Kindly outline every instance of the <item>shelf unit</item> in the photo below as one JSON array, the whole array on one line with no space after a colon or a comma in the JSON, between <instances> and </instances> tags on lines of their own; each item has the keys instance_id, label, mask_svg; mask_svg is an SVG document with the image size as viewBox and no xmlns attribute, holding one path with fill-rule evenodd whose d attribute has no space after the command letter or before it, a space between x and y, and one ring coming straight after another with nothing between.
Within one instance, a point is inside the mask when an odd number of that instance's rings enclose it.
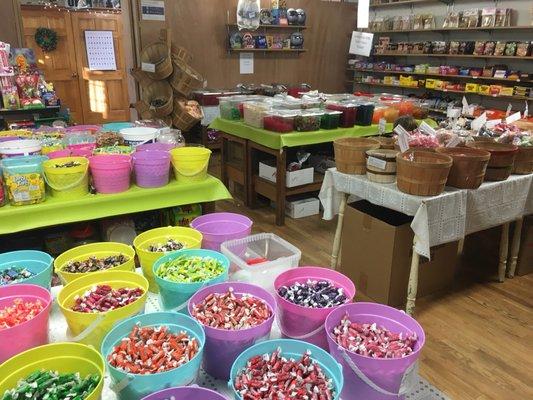
<instances>
[{"instance_id":1,"label":"shelf unit","mask_svg":"<svg viewBox=\"0 0 533 400\"><path fill-rule=\"evenodd\" d=\"M261 24L258 29L280 29L299 30L303 30L307 29L307 26L303 25L273 25ZM236 28L239 26L235 23L233 24L226 24L227 27L232 28ZM242 29L245 31L250 31L252 30ZM256 32L257 30L253 31Z\"/></svg>"},{"instance_id":2,"label":"shelf unit","mask_svg":"<svg viewBox=\"0 0 533 400\"><path fill-rule=\"evenodd\" d=\"M512 59L520 61L521 60L533 60L532 56L527 57L509 56L496 56L484 55L480 55L448 54L429 54L421 53L423 54L401 53L383 53L379 54L374 54L373 57L428 57L451 58L469 58L492 59Z\"/></svg>"},{"instance_id":3,"label":"shelf unit","mask_svg":"<svg viewBox=\"0 0 533 400\"><path fill-rule=\"evenodd\" d=\"M418 4L425 3L435 3L439 2L446 3L451 3L451 0L402 0L398 1L380 4L370 4L370 8L382 8L398 6L406 5L410 5L414 6Z\"/></svg>"},{"instance_id":4,"label":"shelf unit","mask_svg":"<svg viewBox=\"0 0 533 400\"><path fill-rule=\"evenodd\" d=\"M231 52L264 52L291 53L298 53L305 52L308 50L306 49L255 49L257 48L251 49L233 49L229 48L228 51Z\"/></svg>"},{"instance_id":5,"label":"shelf unit","mask_svg":"<svg viewBox=\"0 0 533 400\"><path fill-rule=\"evenodd\" d=\"M533 26L508 26L504 27L482 27L460 28L440 28L416 30L395 30L373 31L368 31L375 34L396 34L407 33L405 34L414 33L430 33L435 32L439 33L444 32L451 32L474 31L484 31L491 32L489 31L508 30L533 30Z\"/></svg>"}]
</instances>

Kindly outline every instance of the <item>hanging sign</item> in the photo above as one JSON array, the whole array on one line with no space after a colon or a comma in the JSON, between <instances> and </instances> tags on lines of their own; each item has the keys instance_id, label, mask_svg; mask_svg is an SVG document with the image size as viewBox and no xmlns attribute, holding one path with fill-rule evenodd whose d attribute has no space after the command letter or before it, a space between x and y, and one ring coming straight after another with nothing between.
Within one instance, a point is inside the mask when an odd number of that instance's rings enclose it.
<instances>
[{"instance_id":1,"label":"hanging sign","mask_svg":"<svg viewBox=\"0 0 533 400\"><path fill-rule=\"evenodd\" d=\"M353 31L351 40L350 45L349 53L351 54L365 56L367 57L370 56L373 40L373 34L364 32Z\"/></svg>"},{"instance_id":2,"label":"hanging sign","mask_svg":"<svg viewBox=\"0 0 533 400\"><path fill-rule=\"evenodd\" d=\"M358 0L357 21L357 28L361 29L362 28L368 28L369 26L369 0Z\"/></svg>"},{"instance_id":3,"label":"hanging sign","mask_svg":"<svg viewBox=\"0 0 533 400\"><path fill-rule=\"evenodd\" d=\"M117 70L113 37L113 31L84 31L85 36L87 56L89 70L103 70L112 71Z\"/></svg>"},{"instance_id":4,"label":"hanging sign","mask_svg":"<svg viewBox=\"0 0 533 400\"><path fill-rule=\"evenodd\" d=\"M144 20L161 21L165 21L165 6L164 1L158 0L141 0L141 9L142 19Z\"/></svg>"}]
</instances>

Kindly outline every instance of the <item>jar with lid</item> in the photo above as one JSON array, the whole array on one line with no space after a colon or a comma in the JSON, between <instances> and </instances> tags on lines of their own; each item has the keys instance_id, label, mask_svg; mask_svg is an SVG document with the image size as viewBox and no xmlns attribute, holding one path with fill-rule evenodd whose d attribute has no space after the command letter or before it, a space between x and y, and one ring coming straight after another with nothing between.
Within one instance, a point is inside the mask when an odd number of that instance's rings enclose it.
<instances>
[{"instance_id":1,"label":"jar with lid","mask_svg":"<svg viewBox=\"0 0 533 400\"><path fill-rule=\"evenodd\" d=\"M185 139L180 130L178 129L165 128L161 130L161 131L156 140L160 143L169 144L174 145L174 147L185 147Z\"/></svg>"}]
</instances>

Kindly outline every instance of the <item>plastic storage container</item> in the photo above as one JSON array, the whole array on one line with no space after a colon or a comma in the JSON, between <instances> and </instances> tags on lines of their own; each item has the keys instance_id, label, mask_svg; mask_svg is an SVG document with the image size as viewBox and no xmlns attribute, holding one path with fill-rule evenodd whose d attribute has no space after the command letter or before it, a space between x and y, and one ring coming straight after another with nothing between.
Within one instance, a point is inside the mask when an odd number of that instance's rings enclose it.
<instances>
[{"instance_id":1,"label":"plastic storage container","mask_svg":"<svg viewBox=\"0 0 533 400\"><path fill-rule=\"evenodd\" d=\"M136 146L141 144L150 143L154 142L158 134L159 130L155 128L147 127L133 127L131 128L120 129L120 133L123 138L126 145Z\"/></svg>"},{"instance_id":2,"label":"plastic storage container","mask_svg":"<svg viewBox=\"0 0 533 400\"><path fill-rule=\"evenodd\" d=\"M270 292L274 293L274 281L276 277L287 270L298 266L301 256L301 251L294 246L273 233L262 233L260 234L252 235L242 239L238 239L225 242L221 245L221 252L228 257L231 263L230 268L230 280L251 283L262 287Z\"/></svg>"},{"instance_id":3,"label":"plastic storage container","mask_svg":"<svg viewBox=\"0 0 533 400\"><path fill-rule=\"evenodd\" d=\"M341 111L342 113L340 120L340 127L349 128L354 126L356 119L357 105L352 103L330 102L332 103L326 103L326 108L330 110Z\"/></svg>"},{"instance_id":4,"label":"plastic storage container","mask_svg":"<svg viewBox=\"0 0 533 400\"><path fill-rule=\"evenodd\" d=\"M271 109L271 105L266 103L252 101L250 102L246 102L243 104L244 118L244 122L249 125L258 128L263 128L263 119L267 113Z\"/></svg>"},{"instance_id":5,"label":"plastic storage container","mask_svg":"<svg viewBox=\"0 0 533 400\"><path fill-rule=\"evenodd\" d=\"M0 143L0 159L3 158L20 156L29 155L37 155L41 154L41 150L42 148L41 144L38 140L24 139L14 140L4 141Z\"/></svg>"},{"instance_id":6,"label":"plastic storage container","mask_svg":"<svg viewBox=\"0 0 533 400\"><path fill-rule=\"evenodd\" d=\"M3 174L7 191L7 196L11 204L15 206L33 204L39 203L45 200L45 183L42 162L48 159L46 156L35 156L28 156L14 157L2 160Z\"/></svg>"},{"instance_id":7,"label":"plastic storage container","mask_svg":"<svg viewBox=\"0 0 533 400\"><path fill-rule=\"evenodd\" d=\"M342 113L341 111L334 111L330 110L332 111L326 111L322 117L321 121L321 125L320 128L323 129L335 129L339 128L341 119Z\"/></svg>"},{"instance_id":8,"label":"plastic storage container","mask_svg":"<svg viewBox=\"0 0 533 400\"><path fill-rule=\"evenodd\" d=\"M367 103L363 103L359 105L357 109L356 116L355 125L364 126L370 126L372 123L374 108L375 107L373 103Z\"/></svg>"},{"instance_id":9,"label":"plastic storage container","mask_svg":"<svg viewBox=\"0 0 533 400\"><path fill-rule=\"evenodd\" d=\"M294 120L297 115L294 111L284 111L280 110L271 112L266 115L263 120L264 125L264 129L275 132L284 133L288 133L294 131Z\"/></svg>"},{"instance_id":10,"label":"plastic storage container","mask_svg":"<svg viewBox=\"0 0 533 400\"><path fill-rule=\"evenodd\" d=\"M300 132L315 131L320 129L321 121L324 114L323 112L315 111L304 111L295 117L294 124L295 130Z\"/></svg>"}]
</instances>

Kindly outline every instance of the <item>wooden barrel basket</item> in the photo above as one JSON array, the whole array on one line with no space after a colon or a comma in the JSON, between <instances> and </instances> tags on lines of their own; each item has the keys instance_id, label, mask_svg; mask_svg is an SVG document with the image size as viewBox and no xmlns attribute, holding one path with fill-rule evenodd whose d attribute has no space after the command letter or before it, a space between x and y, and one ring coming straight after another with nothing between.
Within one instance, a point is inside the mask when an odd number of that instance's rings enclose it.
<instances>
[{"instance_id":1,"label":"wooden barrel basket","mask_svg":"<svg viewBox=\"0 0 533 400\"><path fill-rule=\"evenodd\" d=\"M202 87L203 83L203 77L190 66L180 61L174 62L174 70L170 78L170 83L175 91L179 93L182 97L189 97L193 91Z\"/></svg>"},{"instance_id":2,"label":"wooden barrel basket","mask_svg":"<svg viewBox=\"0 0 533 400\"><path fill-rule=\"evenodd\" d=\"M394 149L394 138L390 137L382 136L375 136L371 139L377 140L380 144L380 149Z\"/></svg>"},{"instance_id":3,"label":"wooden barrel basket","mask_svg":"<svg viewBox=\"0 0 533 400\"><path fill-rule=\"evenodd\" d=\"M397 154L397 185L399 190L409 194L421 196L432 196L439 195L444 190L453 161L452 157L441 153L410 149L403 153Z\"/></svg>"},{"instance_id":4,"label":"wooden barrel basket","mask_svg":"<svg viewBox=\"0 0 533 400\"><path fill-rule=\"evenodd\" d=\"M186 100L182 99L174 99L174 109L172 115L172 122L174 126L184 132L186 132L193 128L203 117L198 118L188 112L186 108Z\"/></svg>"},{"instance_id":5,"label":"wooden barrel basket","mask_svg":"<svg viewBox=\"0 0 533 400\"><path fill-rule=\"evenodd\" d=\"M514 165L513 172L515 174L528 174L533 173L533 146L519 146Z\"/></svg>"},{"instance_id":6,"label":"wooden barrel basket","mask_svg":"<svg viewBox=\"0 0 533 400\"><path fill-rule=\"evenodd\" d=\"M338 172L349 174L362 175L366 174L366 150L379 149L380 145L378 141L366 138L342 138L334 141L334 149L336 166Z\"/></svg>"},{"instance_id":7,"label":"wooden barrel basket","mask_svg":"<svg viewBox=\"0 0 533 400\"><path fill-rule=\"evenodd\" d=\"M387 149L378 149L374 150L368 150L366 153L367 157L367 177L370 181L380 183L394 183L396 179L396 173L397 169L396 162L396 157L399 152L395 150Z\"/></svg>"},{"instance_id":8,"label":"wooden barrel basket","mask_svg":"<svg viewBox=\"0 0 533 400\"><path fill-rule=\"evenodd\" d=\"M503 181L508 179L513 170L515 161L518 151L518 147L514 145L494 142L472 142L467 144L467 146L488 151L491 155L487 168L485 176L485 180L490 181Z\"/></svg>"},{"instance_id":9,"label":"wooden barrel basket","mask_svg":"<svg viewBox=\"0 0 533 400\"><path fill-rule=\"evenodd\" d=\"M151 79L158 80L162 80L167 78L173 73L173 67L170 48L166 42L158 41L146 46L141 52L140 56L142 64L152 64L155 72L147 71L145 67L143 70Z\"/></svg>"},{"instance_id":10,"label":"wooden barrel basket","mask_svg":"<svg viewBox=\"0 0 533 400\"><path fill-rule=\"evenodd\" d=\"M446 185L452 187L463 189L477 189L483 183L487 167L491 154L487 151L479 149L466 147L462 147L448 148L444 147L442 148L437 148L436 152L448 155L453 158L453 164L450 171Z\"/></svg>"},{"instance_id":11,"label":"wooden barrel basket","mask_svg":"<svg viewBox=\"0 0 533 400\"><path fill-rule=\"evenodd\" d=\"M192 60L192 56L188 51L188 50L180 46L179 46L172 44L171 48L171 52L172 62L175 63L181 62L185 64L189 64Z\"/></svg>"},{"instance_id":12,"label":"wooden barrel basket","mask_svg":"<svg viewBox=\"0 0 533 400\"><path fill-rule=\"evenodd\" d=\"M173 110L173 90L169 83L165 81L154 81L147 86L143 88L141 98L148 106L154 117L161 118L171 114Z\"/></svg>"}]
</instances>

